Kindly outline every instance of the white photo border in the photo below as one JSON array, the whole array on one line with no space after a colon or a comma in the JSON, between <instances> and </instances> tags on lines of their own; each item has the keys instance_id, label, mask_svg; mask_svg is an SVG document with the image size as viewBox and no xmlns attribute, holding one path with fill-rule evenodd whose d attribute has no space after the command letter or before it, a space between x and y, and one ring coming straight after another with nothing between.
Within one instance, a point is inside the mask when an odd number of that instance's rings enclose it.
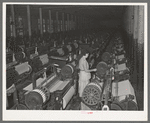
<instances>
[{"instance_id":1,"label":"white photo border","mask_svg":"<svg viewBox=\"0 0 150 123\"><path fill-rule=\"evenodd\" d=\"M2 48L3 54L2 62L3 68L2 74L3 72L2 91L2 117L3 121L147 121L148 119L148 79L147 75L148 71L148 65L147 60L148 62L147 55L148 57L147 50L148 52L147 45L148 47L147 38L148 38L147 33L148 33L147 24L148 20L147 15L147 3L100 3L96 2L92 3L93 2L86 3L88 2L78 3L77 2L73 3L65 2L67 3L42 2L44 3L38 2L3 2L2 8L3 12L3 19L2 23L3 33L3 39L2 37L3 44ZM6 83L6 56L6 5L8 4L12 4L31 5L81 5L121 5L125 6L126 5L128 6L133 5L144 6L144 110L142 111L92 111L75 111L69 110L65 111L63 110L59 111L53 110L55 111L47 110L6 110ZM91 112L93 113L88 113Z\"/></svg>"}]
</instances>

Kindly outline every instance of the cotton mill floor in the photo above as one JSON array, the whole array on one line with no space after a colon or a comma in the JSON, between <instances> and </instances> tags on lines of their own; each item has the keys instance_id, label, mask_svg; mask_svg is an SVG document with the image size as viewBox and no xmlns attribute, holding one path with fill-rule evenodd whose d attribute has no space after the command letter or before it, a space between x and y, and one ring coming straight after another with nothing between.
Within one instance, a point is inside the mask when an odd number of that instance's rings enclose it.
<instances>
[{"instance_id":1,"label":"cotton mill floor","mask_svg":"<svg viewBox=\"0 0 150 123\"><path fill-rule=\"evenodd\" d=\"M136 85L132 84L134 85L132 85L135 90L135 93L138 106L138 110L141 111L142 111L144 106L143 105L143 92L139 90L136 89ZM75 96L72 101L69 105L70 109L68 110L80 110L81 103L81 99L77 96Z\"/></svg>"}]
</instances>

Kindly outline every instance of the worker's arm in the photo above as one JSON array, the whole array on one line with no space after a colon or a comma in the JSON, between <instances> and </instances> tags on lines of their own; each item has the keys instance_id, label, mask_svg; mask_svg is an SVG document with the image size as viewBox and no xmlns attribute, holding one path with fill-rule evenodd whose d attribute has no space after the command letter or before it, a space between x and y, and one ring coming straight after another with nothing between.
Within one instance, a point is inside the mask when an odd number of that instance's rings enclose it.
<instances>
[{"instance_id":1,"label":"worker's arm","mask_svg":"<svg viewBox=\"0 0 150 123\"><path fill-rule=\"evenodd\" d=\"M89 72L88 73L96 71L98 69L89 69L91 70L87 69L86 62L84 62L83 67L85 72Z\"/></svg>"}]
</instances>

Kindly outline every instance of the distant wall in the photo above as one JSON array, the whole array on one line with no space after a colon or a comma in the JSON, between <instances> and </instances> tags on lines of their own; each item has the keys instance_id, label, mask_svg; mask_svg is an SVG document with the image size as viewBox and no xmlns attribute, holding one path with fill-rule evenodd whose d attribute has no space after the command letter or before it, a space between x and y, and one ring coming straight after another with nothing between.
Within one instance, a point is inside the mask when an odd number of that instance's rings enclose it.
<instances>
[{"instance_id":1,"label":"distant wall","mask_svg":"<svg viewBox=\"0 0 150 123\"><path fill-rule=\"evenodd\" d=\"M120 26L121 22L121 20L104 20L106 21L101 21L99 22L99 26L104 27L106 27L109 28L107 27L112 28L119 26Z\"/></svg>"},{"instance_id":2,"label":"distant wall","mask_svg":"<svg viewBox=\"0 0 150 123\"><path fill-rule=\"evenodd\" d=\"M99 21L94 21L92 25L93 28L114 28L120 26L121 26L121 20L103 20Z\"/></svg>"},{"instance_id":3,"label":"distant wall","mask_svg":"<svg viewBox=\"0 0 150 123\"><path fill-rule=\"evenodd\" d=\"M131 66L132 70L133 71L131 71L134 79L131 81L137 85L138 89L143 89L144 81L144 41L145 43L144 36L144 6L129 6L125 8L124 15L122 19L122 27L124 31L125 36L126 38L125 43L128 50L127 51L132 65L133 64L135 64Z\"/></svg>"}]
</instances>

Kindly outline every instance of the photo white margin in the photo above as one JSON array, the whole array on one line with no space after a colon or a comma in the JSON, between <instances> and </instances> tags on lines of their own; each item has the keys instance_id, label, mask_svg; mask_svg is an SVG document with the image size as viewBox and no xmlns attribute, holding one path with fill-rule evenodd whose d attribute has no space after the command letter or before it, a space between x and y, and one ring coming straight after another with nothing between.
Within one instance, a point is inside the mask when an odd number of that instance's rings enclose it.
<instances>
[{"instance_id":1,"label":"photo white margin","mask_svg":"<svg viewBox=\"0 0 150 123\"><path fill-rule=\"evenodd\" d=\"M70 3L63 3L43 2L45 3L37 2L28 2L3 2L2 10L3 18L2 24L3 28L2 42L3 46L2 45L3 52L2 65L3 69L2 74L3 72L2 91L2 108L3 112L2 113L2 117L3 121L147 121L148 119L148 80L147 76L148 70L147 55L148 57L147 50L148 52L147 45L147 32L148 34L147 25L147 21L148 23L147 16L147 3L97 3L90 3L92 2L86 3L88 2L78 3L74 2ZM25 5L23 4L34 5L83 5L130 5L143 5L144 7L144 111L72 111L68 111L60 110L62 111L38 110L33 110L35 111L27 110L21 110L23 111L17 110L6 110L6 73L6 24L6 5L9 4L20 4ZM92 114L88 114L87 112L93 112Z\"/></svg>"}]
</instances>

